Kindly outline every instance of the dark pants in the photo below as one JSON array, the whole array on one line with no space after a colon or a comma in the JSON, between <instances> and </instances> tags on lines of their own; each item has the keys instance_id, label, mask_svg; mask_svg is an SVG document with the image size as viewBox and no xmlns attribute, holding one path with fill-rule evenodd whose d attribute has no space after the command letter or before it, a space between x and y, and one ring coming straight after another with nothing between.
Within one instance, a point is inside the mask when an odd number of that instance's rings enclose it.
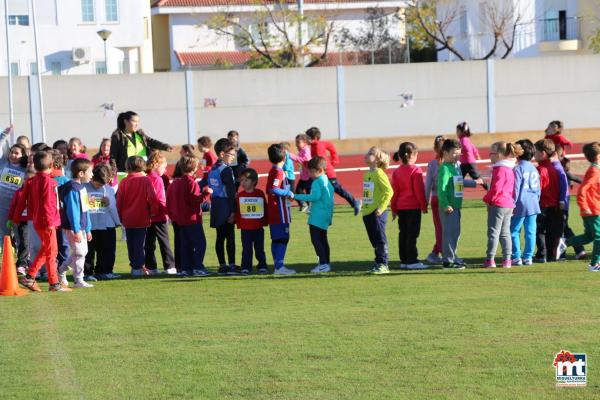
<instances>
[{"instance_id":1,"label":"dark pants","mask_svg":"<svg viewBox=\"0 0 600 400\"><path fill-rule=\"evenodd\" d=\"M327 234L327 230L322 229L317 227L313 225L309 225L309 230L312 243L319 260L319 265L328 264L330 263L330 248L328 242Z\"/></svg>"},{"instance_id":2,"label":"dark pants","mask_svg":"<svg viewBox=\"0 0 600 400\"><path fill-rule=\"evenodd\" d=\"M30 263L29 252L29 248L27 228L27 223L23 222L18 224L15 228L16 232L17 263L17 267L28 267Z\"/></svg>"},{"instance_id":3,"label":"dark pants","mask_svg":"<svg viewBox=\"0 0 600 400\"><path fill-rule=\"evenodd\" d=\"M307 180L299 180L295 190L296 195L297 194L303 194L310 193L310 192L312 181L311 179ZM306 203L298 200L298 205L301 207Z\"/></svg>"},{"instance_id":4,"label":"dark pants","mask_svg":"<svg viewBox=\"0 0 600 400\"><path fill-rule=\"evenodd\" d=\"M186 271L191 274L195 270L201 269L205 268L203 263L206 250L206 239L201 222L196 224L186 225L179 225L178 229L179 233L181 249L181 260L180 269Z\"/></svg>"},{"instance_id":5,"label":"dark pants","mask_svg":"<svg viewBox=\"0 0 600 400\"><path fill-rule=\"evenodd\" d=\"M88 251L85 260L85 268L84 272L86 276L97 274L109 274L113 272L116 256L116 228L108 228L104 230L91 230L92 239L88 244Z\"/></svg>"},{"instance_id":6,"label":"dark pants","mask_svg":"<svg viewBox=\"0 0 600 400\"><path fill-rule=\"evenodd\" d=\"M257 268L266 267L266 256L264 248L264 228L253 230L241 230L242 250L242 260L241 265L242 269L252 270L252 265L253 251L258 263Z\"/></svg>"},{"instance_id":7,"label":"dark pants","mask_svg":"<svg viewBox=\"0 0 600 400\"><path fill-rule=\"evenodd\" d=\"M174 257L170 245L168 226L167 221L161 222L153 222L147 231L145 242L145 262L146 268L153 270L157 269L158 266L155 254L156 246L156 242L158 239L158 242L164 269L166 270L174 267Z\"/></svg>"},{"instance_id":8,"label":"dark pants","mask_svg":"<svg viewBox=\"0 0 600 400\"><path fill-rule=\"evenodd\" d=\"M467 175L468 175L473 179L475 180L481 177L476 167L476 164L465 163L461 163L460 166L461 173L463 178Z\"/></svg>"},{"instance_id":9,"label":"dark pants","mask_svg":"<svg viewBox=\"0 0 600 400\"><path fill-rule=\"evenodd\" d=\"M62 229L57 229L57 244L58 250L57 261L57 265L62 265L66 261L69 256L69 245L68 238L64 234Z\"/></svg>"},{"instance_id":10,"label":"dark pants","mask_svg":"<svg viewBox=\"0 0 600 400\"><path fill-rule=\"evenodd\" d=\"M216 228L217 232L216 240L215 245L215 250L217 255L218 261L220 265L235 265L235 229L233 224L228 223L224 223L224 224ZM225 241L227 241L226 247L227 253L228 263L226 263L225 258Z\"/></svg>"},{"instance_id":11,"label":"dark pants","mask_svg":"<svg viewBox=\"0 0 600 400\"><path fill-rule=\"evenodd\" d=\"M178 270L182 269L181 268L181 240L179 230L179 226L177 223L173 222L172 223L174 234L174 255L175 265Z\"/></svg>"},{"instance_id":12,"label":"dark pants","mask_svg":"<svg viewBox=\"0 0 600 400\"><path fill-rule=\"evenodd\" d=\"M567 240L573 237L575 237L575 233L573 231L570 227L568 221L569 215L569 211L568 209L566 210L562 210L563 215L564 219L564 238ZM585 251L584 247L582 245L578 244L574 244L573 247L574 250L576 255L580 253Z\"/></svg>"},{"instance_id":13,"label":"dark pants","mask_svg":"<svg viewBox=\"0 0 600 400\"><path fill-rule=\"evenodd\" d=\"M334 192L343 198L353 207L355 206L356 202L355 198L347 191L343 188L337 180L336 178L330 178L330 181L334 189Z\"/></svg>"},{"instance_id":14,"label":"dark pants","mask_svg":"<svg viewBox=\"0 0 600 400\"><path fill-rule=\"evenodd\" d=\"M387 211L385 211L378 217L375 212L362 217L368 236L370 242L375 251L375 263L388 265L388 245L386 233Z\"/></svg>"},{"instance_id":15,"label":"dark pants","mask_svg":"<svg viewBox=\"0 0 600 400\"><path fill-rule=\"evenodd\" d=\"M145 259L145 254L144 247L147 228L126 228L126 238L128 254L129 259L131 268L136 269L140 269L144 267Z\"/></svg>"},{"instance_id":16,"label":"dark pants","mask_svg":"<svg viewBox=\"0 0 600 400\"><path fill-rule=\"evenodd\" d=\"M564 221L561 210L556 207L551 207L549 208L542 208L540 213L537 217L537 224L536 245L537 247L536 258L544 258L548 260L555 260L557 247L564 230Z\"/></svg>"},{"instance_id":17,"label":"dark pants","mask_svg":"<svg viewBox=\"0 0 600 400\"><path fill-rule=\"evenodd\" d=\"M398 210L397 214L399 227L399 255L401 264L413 264L418 263L417 239L421 229L421 210Z\"/></svg>"}]
</instances>

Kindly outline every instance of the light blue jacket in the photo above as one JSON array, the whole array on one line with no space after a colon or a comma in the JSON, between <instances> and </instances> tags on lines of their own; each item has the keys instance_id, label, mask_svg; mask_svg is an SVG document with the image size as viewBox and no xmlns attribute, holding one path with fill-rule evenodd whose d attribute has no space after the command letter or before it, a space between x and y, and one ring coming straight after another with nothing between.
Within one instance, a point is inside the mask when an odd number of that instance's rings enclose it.
<instances>
[{"instance_id":1,"label":"light blue jacket","mask_svg":"<svg viewBox=\"0 0 600 400\"><path fill-rule=\"evenodd\" d=\"M538 171L530 161L520 160L514 169L515 179L515 188L514 192L515 208L513 212L513 216L518 217L524 217L539 214L540 210L539 204L541 192L540 181L540 177Z\"/></svg>"},{"instance_id":2,"label":"light blue jacket","mask_svg":"<svg viewBox=\"0 0 600 400\"><path fill-rule=\"evenodd\" d=\"M283 164L282 168L284 171L288 180L295 180L294 168L294 164L289 154L290 153L286 151L286 155L284 165Z\"/></svg>"},{"instance_id":3,"label":"light blue jacket","mask_svg":"<svg viewBox=\"0 0 600 400\"><path fill-rule=\"evenodd\" d=\"M334 201L334 188L325 174L323 174L312 182L310 194L299 194L295 195L295 199L312 203L311 204L311 209L308 224L326 230L331 225L332 221Z\"/></svg>"}]
</instances>

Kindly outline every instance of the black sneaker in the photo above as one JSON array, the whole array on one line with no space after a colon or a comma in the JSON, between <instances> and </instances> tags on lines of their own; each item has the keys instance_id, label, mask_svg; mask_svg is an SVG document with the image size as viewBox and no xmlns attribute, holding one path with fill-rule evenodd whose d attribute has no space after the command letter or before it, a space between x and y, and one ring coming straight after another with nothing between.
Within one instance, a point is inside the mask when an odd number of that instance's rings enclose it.
<instances>
[{"instance_id":1,"label":"black sneaker","mask_svg":"<svg viewBox=\"0 0 600 400\"><path fill-rule=\"evenodd\" d=\"M535 262L533 263L546 263L546 258L544 257L535 257L533 261Z\"/></svg>"},{"instance_id":2,"label":"black sneaker","mask_svg":"<svg viewBox=\"0 0 600 400\"><path fill-rule=\"evenodd\" d=\"M467 267L463 264L459 264L454 262L452 263L444 262L443 264L443 268L445 269L460 270L464 269Z\"/></svg>"},{"instance_id":3,"label":"black sneaker","mask_svg":"<svg viewBox=\"0 0 600 400\"><path fill-rule=\"evenodd\" d=\"M236 265L230 265L228 268L227 275L240 275L242 272L240 267Z\"/></svg>"},{"instance_id":4,"label":"black sneaker","mask_svg":"<svg viewBox=\"0 0 600 400\"><path fill-rule=\"evenodd\" d=\"M229 271L229 267L225 265L221 265L218 269L218 274L221 275L227 275Z\"/></svg>"},{"instance_id":5,"label":"black sneaker","mask_svg":"<svg viewBox=\"0 0 600 400\"><path fill-rule=\"evenodd\" d=\"M489 186L488 183L484 182L482 185L483 188L487 191L489 190Z\"/></svg>"},{"instance_id":6,"label":"black sneaker","mask_svg":"<svg viewBox=\"0 0 600 400\"><path fill-rule=\"evenodd\" d=\"M244 275L250 275L251 273L251 271L247 268L242 268L241 270L241 274Z\"/></svg>"},{"instance_id":7,"label":"black sneaker","mask_svg":"<svg viewBox=\"0 0 600 400\"><path fill-rule=\"evenodd\" d=\"M268 273L268 268L265 266L262 266L258 267L258 274L263 275L269 274Z\"/></svg>"}]
</instances>

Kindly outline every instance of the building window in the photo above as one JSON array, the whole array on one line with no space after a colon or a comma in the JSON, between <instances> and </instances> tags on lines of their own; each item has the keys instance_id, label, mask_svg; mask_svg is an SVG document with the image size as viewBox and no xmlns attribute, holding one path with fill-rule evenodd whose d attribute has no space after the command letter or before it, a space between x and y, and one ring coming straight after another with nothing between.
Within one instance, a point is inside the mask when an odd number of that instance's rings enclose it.
<instances>
[{"instance_id":1,"label":"building window","mask_svg":"<svg viewBox=\"0 0 600 400\"><path fill-rule=\"evenodd\" d=\"M106 21L109 22L117 22L118 20L118 13L117 0L105 0L105 7Z\"/></svg>"},{"instance_id":2,"label":"building window","mask_svg":"<svg viewBox=\"0 0 600 400\"><path fill-rule=\"evenodd\" d=\"M106 74L107 72L106 64L105 61L96 61L95 64L95 70L96 74Z\"/></svg>"},{"instance_id":3,"label":"building window","mask_svg":"<svg viewBox=\"0 0 600 400\"><path fill-rule=\"evenodd\" d=\"M15 25L28 26L29 24L29 16L27 15L9 15L9 25Z\"/></svg>"},{"instance_id":4,"label":"building window","mask_svg":"<svg viewBox=\"0 0 600 400\"><path fill-rule=\"evenodd\" d=\"M94 9L94 0L81 0L82 21L85 22L94 22L95 20Z\"/></svg>"},{"instance_id":5,"label":"building window","mask_svg":"<svg viewBox=\"0 0 600 400\"><path fill-rule=\"evenodd\" d=\"M62 62L51 62L50 66L51 74L54 75L61 75L62 70L61 63Z\"/></svg>"},{"instance_id":6,"label":"building window","mask_svg":"<svg viewBox=\"0 0 600 400\"><path fill-rule=\"evenodd\" d=\"M14 63L10 63L11 73L12 76L18 76L20 75L19 64L18 62L12 62Z\"/></svg>"},{"instance_id":7,"label":"building window","mask_svg":"<svg viewBox=\"0 0 600 400\"><path fill-rule=\"evenodd\" d=\"M30 75L37 75L38 73L38 67L36 62L31 62L30 65Z\"/></svg>"}]
</instances>

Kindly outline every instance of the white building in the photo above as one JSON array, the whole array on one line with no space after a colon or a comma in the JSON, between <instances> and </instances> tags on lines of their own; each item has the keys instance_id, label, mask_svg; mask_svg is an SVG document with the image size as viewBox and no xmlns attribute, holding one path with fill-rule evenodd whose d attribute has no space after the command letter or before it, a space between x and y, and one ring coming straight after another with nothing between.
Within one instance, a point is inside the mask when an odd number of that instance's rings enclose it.
<instances>
[{"instance_id":1,"label":"white building","mask_svg":"<svg viewBox=\"0 0 600 400\"><path fill-rule=\"evenodd\" d=\"M220 36L205 25L210 18L225 12L232 13L238 17L241 24L246 24L251 31L252 13L263 8L251 0L155 0L152 5L152 20L154 43L154 66L157 71L177 70L189 68L212 68L216 62L221 61L239 66L249 59L251 53L247 47L240 46L231 38ZM387 12L402 15L407 6L406 1L396 0L304 0L304 14L308 17L322 14L329 21L334 21L334 32L343 28L359 29L366 19L368 8L378 8ZM336 47L333 39L329 48L327 65L353 63L351 54ZM390 30L403 45L405 36L404 22L397 21ZM291 9L296 9L296 0L286 0ZM291 31L289 37L296 38L296 31Z\"/></svg>"},{"instance_id":2,"label":"white building","mask_svg":"<svg viewBox=\"0 0 600 400\"><path fill-rule=\"evenodd\" d=\"M441 3L444 5L438 8L438 20L442 20L456 11L456 17L448 30L447 34L453 37L455 48L467 59L475 59L484 57L492 48L493 38L489 26L489 5L505 10L511 8L515 10L515 15L520 15L521 19L516 30L514 48L508 57L530 57L567 54L579 54L592 53L588 48L588 40L593 30L597 27L599 3L594 0L451 0ZM447 61L457 57L447 51L442 51L438 57L438 61ZM505 53L506 48L500 41L494 57L502 57ZM507 32L507 40L512 36Z\"/></svg>"},{"instance_id":3,"label":"white building","mask_svg":"<svg viewBox=\"0 0 600 400\"><path fill-rule=\"evenodd\" d=\"M108 73L120 73L153 72L152 42L151 33L150 4L149 0L35 0L38 31L38 42L40 53L40 66L36 65L31 0L8 0L9 38L11 56L10 65L13 75L30 75L41 71L43 75L82 74L106 73L107 69L105 62L104 44L97 32L104 29L112 32L106 43L108 66ZM4 62L0 63L0 75L7 76L5 24L4 8L1 7L2 22L0 32L0 50L1 58Z\"/></svg>"}]
</instances>

